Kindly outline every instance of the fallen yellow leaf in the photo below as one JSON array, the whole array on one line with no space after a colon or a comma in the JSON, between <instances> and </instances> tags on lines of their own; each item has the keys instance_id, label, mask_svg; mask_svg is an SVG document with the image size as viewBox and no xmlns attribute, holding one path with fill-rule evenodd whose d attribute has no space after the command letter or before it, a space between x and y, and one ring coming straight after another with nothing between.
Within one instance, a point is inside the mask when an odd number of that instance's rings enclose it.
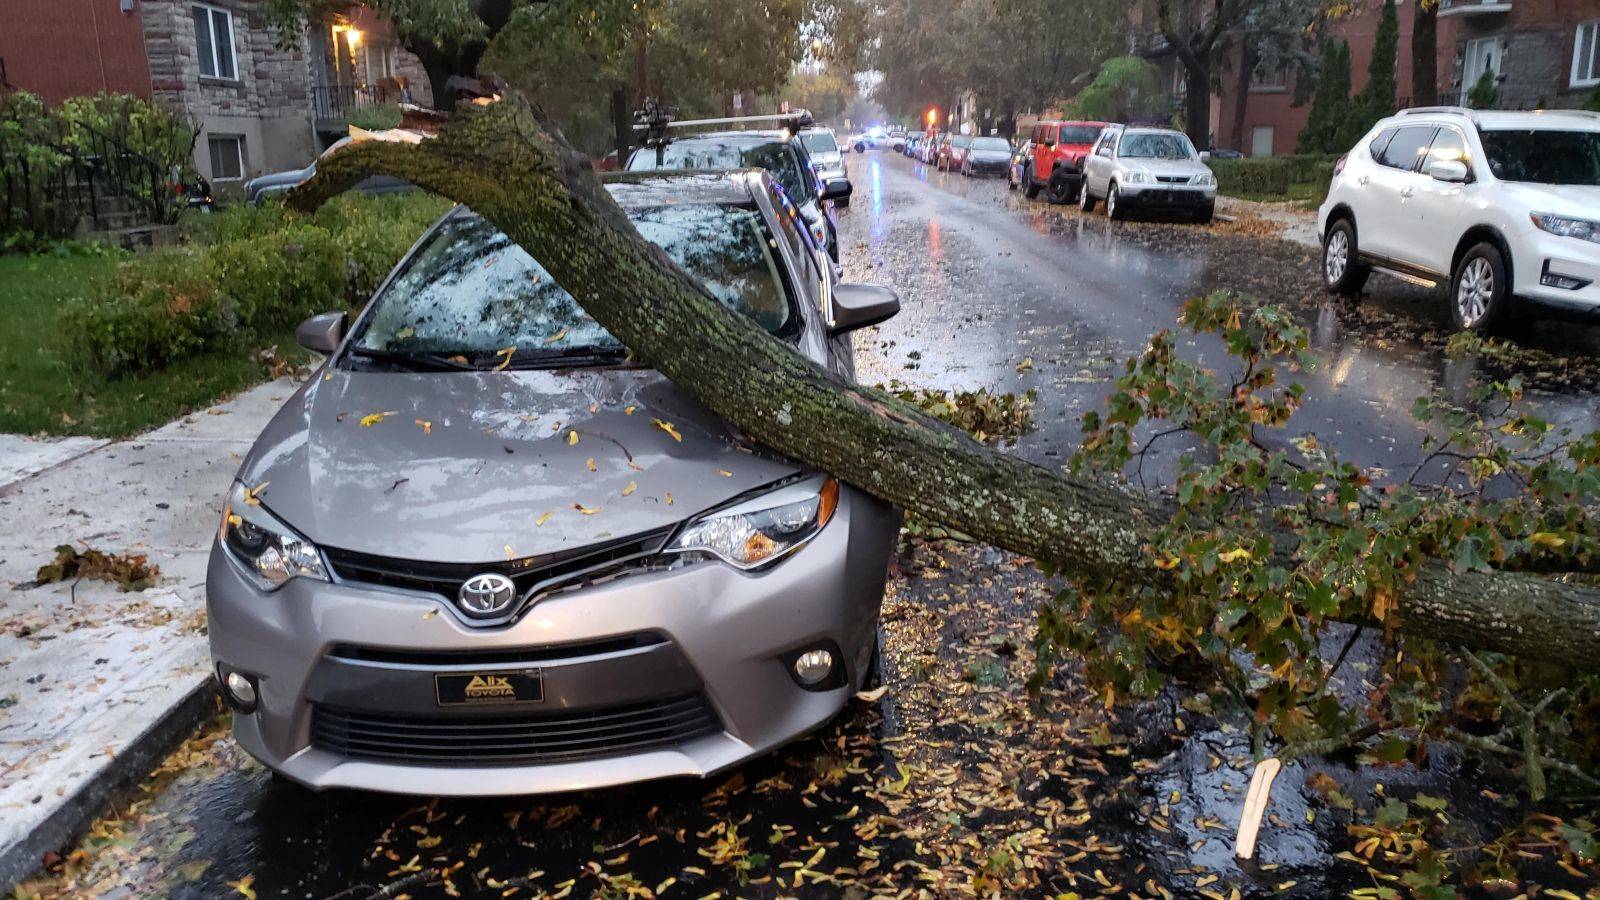
<instances>
[{"instance_id":1,"label":"fallen yellow leaf","mask_svg":"<svg viewBox=\"0 0 1600 900\"><path fill-rule=\"evenodd\" d=\"M630 481L621 492L621 496L625 497L630 495L637 490L637 485L635 481Z\"/></svg>"},{"instance_id":2,"label":"fallen yellow leaf","mask_svg":"<svg viewBox=\"0 0 1600 900\"><path fill-rule=\"evenodd\" d=\"M719 469L717 473L723 477L733 477L733 472L723 469Z\"/></svg>"},{"instance_id":3,"label":"fallen yellow leaf","mask_svg":"<svg viewBox=\"0 0 1600 900\"><path fill-rule=\"evenodd\" d=\"M570 329L564 328L544 341L547 344L553 344L561 340L567 336Z\"/></svg>"},{"instance_id":4,"label":"fallen yellow leaf","mask_svg":"<svg viewBox=\"0 0 1600 900\"><path fill-rule=\"evenodd\" d=\"M502 361L494 368L494 371L501 371L508 367L517 348L513 347L508 347L496 352L494 356L503 357Z\"/></svg>"},{"instance_id":5,"label":"fallen yellow leaf","mask_svg":"<svg viewBox=\"0 0 1600 900\"><path fill-rule=\"evenodd\" d=\"M381 422L388 417L397 414L397 411L385 411L387 412L375 413L364 416L360 419L360 425L365 428L369 428Z\"/></svg>"},{"instance_id":6,"label":"fallen yellow leaf","mask_svg":"<svg viewBox=\"0 0 1600 900\"><path fill-rule=\"evenodd\" d=\"M599 508L589 508L579 503L573 503L572 507L584 515L594 515L602 510Z\"/></svg>"},{"instance_id":7,"label":"fallen yellow leaf","mask_svg":"<svg viewBox=\"0 0 1600 900\"><path fill-rule=\"evenodd\" d=\"M586 460L586 467L591 472L597 471L597 466L594 458L591 457Z\"/></svg>"},{"instance_id":8,"label":"fallen yellow leaf","mask_svg":"<svg viewBox=\"0 0 1600 900\"><path fill-rule=\"evenodd\" d=\"M415 423L423 430L425 434L431 434L431 421L416 418Z\"/></svg>"},{"instance_id":9,"label":"fallen yellow leaf","mask_svg":"<svg viewBox=\"0 0 1600 900\"><path fill-rule=\"evenodd\" d=\"M578 444L579 440L579 434L575 431L569 431L569 433L567 441L570 447Z\"/></svg>"},{"instance_id":10,"label":"fallen yellow leaf","mask_svg":"<svg viewBox=\"0 0 1600 900\"><path fill-rule=\"evenodd\" d=\"M247 875L236 881L227 882L227 885L250 900L255 900L256 893L252 886L254 875Z\"/></svg>"},{"instance_id":11,"label":"fallen yellow leaf","mask_svg":"<svg viewBox=\"0 0 1600 900\"><path fill-rule=\"evenodd\" d=\"M683 441L681 435L672 423L666 422L658 418L653 419L655 426L672 436L675 441L679 442Z\"/></svg>"},{"instance_id":12,"label":"fallen yellow leaf","mask_svg":"<svg viewBox=\"0 0 1600 900\"><path fill-rule=\"evenodd\" d=\"M548 521L554 514L552 511L546 511L536 518L535 523L536 527L540 527Z\"/></svg>"},{"instance_id":13,"label":"fallen yellow leaf","mask_svg":"<svg viewBox=\"0 0 1600 900\"><path fill-rule=\"evenodd\" d=\"M1567 543L1566 539L1556 534L1548 532L1533 533L1530 537L1530 542L1537 546L1544 547L1550 549L1558 549L1562 547Z\"/></svg>"},{"instance_id":14,"label":"fallen yellow leaf","mask_svg":"<svg viewBox=\"0 0 1600 900\"><path fill-rule=\"evenodd\" d=\"M633 405L629 405L624 409L625 414L631 416L636 411L637 407Z\"/></svg>"},{"instance_id":15,"label":"fallen yellow leaf","mask_svg":"<svg viewBox=\"0 0 1600 900\"><path fill-rule=\"evenodd\" d=\"M671 492L667 492L665 495L665 502L669 505L673 505L674 501Z\"/></svg>"},{"instance_id":16,"label":"fallen yellow leaf","mask_svg":"<svg viewBox=\"0 0 1600 900\"><path fill-rule=\"evenodd\" d=\"M1219 560L1225 563L1231 563L1242 560L1249 560L1254 558L1249 550L1242 548L1236 548L1219 554Z\"/></svg>"}]
</instances>

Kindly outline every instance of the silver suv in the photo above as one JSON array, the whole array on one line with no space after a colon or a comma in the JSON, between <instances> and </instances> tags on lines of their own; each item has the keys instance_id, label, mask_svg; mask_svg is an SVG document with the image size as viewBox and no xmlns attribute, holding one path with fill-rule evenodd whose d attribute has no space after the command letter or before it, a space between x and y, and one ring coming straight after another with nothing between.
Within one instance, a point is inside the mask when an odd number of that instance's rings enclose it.
<instances>
[{"instance_id":1,"label":"silver suv","mask_svg":"<svg viewBox=\"0 0 1600 900\"><path fill-rule=\"evenodd\" d=\"M704 776L785 743L831 719L873 671L881 596L900 513L855 488L758 447L655 372L641 367L522 249L468 209L455 209L420 240L353 324L340 312L308 319L299 340L330 359L272 420L241 465L210 556L206 585L211 651L240 745L275 771L302 785L438 795L522 794L587 788L668 776ZM885 288L840 283L804 233L788 194L760 170L727 173L663 173L613 177L608 187L639 229L722 301L842 379L854 376L848 332L894 315L899 303Z\"/></svg>"},{"instance_id":2,"label":"silver suv","mask_svg":"<svg viewBox=\"0 0 1600 900\"><path fill-rule=\"evenodd\" d=\"M1217 179L1184 133L1169 129L1139 128L1116 125L1105 128L1085 160L1079 195L1080 209L1092 213L1099 199L1105 200L1108 218L1119 219L1136 209L1183 213L1202 223L1209 223L1214 217L1217 189Z\"/></svg>"},{"instance_id":3,"label":"silver suv","mask_svg":"<svg viewBox=\"0 0 1600 900\"><path fill-rule=\"evenodd\" d=\"M1318 219L1323 239L1323 276L1329 291L1358 294L1374 269L1424 286L1449 285L1451 313L1459 329L1486 331L1534 309L1600 322L1600 113L1561 111L1525 112L1479 112L1454 108L1413 109L1382 121L1339 162Z\"/></svg>"}]
</instances>

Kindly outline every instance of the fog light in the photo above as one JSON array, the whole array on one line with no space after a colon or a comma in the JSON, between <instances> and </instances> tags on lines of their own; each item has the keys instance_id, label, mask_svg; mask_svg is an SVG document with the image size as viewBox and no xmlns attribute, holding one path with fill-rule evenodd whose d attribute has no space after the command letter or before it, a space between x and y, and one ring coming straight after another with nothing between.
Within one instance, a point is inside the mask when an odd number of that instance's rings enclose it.
<instances>
[{"instance_id":1,"label":"fog light","mask_svg":"<svg viewBox=\"0 0 1600 900\"><path fill-rule=\"evenodd\" d=\"M1547 260L1544 264L1541 279L1541 284L1548 287L1573 291L1580 290L1590 285L1591 281L1557 273L1551 270L1551 263Z\"/></svg>"},{"instance_id":2,"label":"fog light","mask_svg":"<svg viewBox=\"0 0 1600 900\"><path fill-rule=\"evenodd\" d=\"M817 685L829 677L834 667L834 656L828 649L814 649L798 655L794 663L795 676L805 685Z\"/></svg>"},{"instance_id":3,"label":"fog light","mask_svg":"<svg viewBox=\"0 0 1600 900\"><path fill-rule=\"evenodd\" d=\"M242 711L249 712L255 708L257 701L257 692L255 683L251 678L237 671L227 670L222 680L225 692L231 705Z\"/></svg>"}]
</instances>

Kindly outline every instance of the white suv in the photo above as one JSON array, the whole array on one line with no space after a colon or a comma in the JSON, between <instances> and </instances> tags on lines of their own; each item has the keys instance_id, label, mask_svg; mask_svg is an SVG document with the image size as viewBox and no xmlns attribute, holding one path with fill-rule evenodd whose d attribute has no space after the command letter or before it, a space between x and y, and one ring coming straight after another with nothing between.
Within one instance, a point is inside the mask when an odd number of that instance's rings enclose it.
<instances>
[{"instance_id":1,"label":"white suv","mask_svg":"<svg viewBox=\"0 0 1600 900\"><path fill-rule=\"evenodd\" d=\"M1412 109L1380 122L1337 166L1328 197L1319 214L1325 284L1334 293L1358 294L1374 268L1425 287L1449 283L1452 315L1459 328L1487 332L1526 305L1600 322L1600 151L1600 113L1559 111L1525 112L1481 112L1452 108Z\"/></svg>"}]
</instances>

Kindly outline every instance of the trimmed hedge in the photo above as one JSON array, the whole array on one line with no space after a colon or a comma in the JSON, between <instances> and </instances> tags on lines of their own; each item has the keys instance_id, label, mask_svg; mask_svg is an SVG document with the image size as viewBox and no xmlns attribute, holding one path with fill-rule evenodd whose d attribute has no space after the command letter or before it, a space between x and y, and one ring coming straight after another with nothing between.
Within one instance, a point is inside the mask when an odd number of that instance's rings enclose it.
<instances>
[{"instance_id":1,"label":"trimmed hedge","mask_svg":"<svg viewBox=\"0 0 1600 900\"><path fill-rule=\"evenodd\" d=\"M119 265L115 280L101 292L73 303L63 312L62 331L70 354L104 376L123 377L157 369L196 353L238 349L318 312L362 306L423 230L449 207L447 201L417 193L373 198L345 196L306 218L277 206L238 207L212 215L198 215L182 224L190 244L134 257Z\"/></svg>"},{"instance_id":2,"label":"trimmed hedge","mask_svg":"<svg viewBox=\"0 0 1600 900\"><path fill-rule=\"evenodd\" d=\"M1246 159L1213 160L1209 165L1217 176L1221 193L1232 195L1287 195L1292 185L1310 184L1325 192L1332 177L1333 167L1337 157L1321 155L1295 155L1275 157L1261 157Z\"/></svg>"}]
</instances>

